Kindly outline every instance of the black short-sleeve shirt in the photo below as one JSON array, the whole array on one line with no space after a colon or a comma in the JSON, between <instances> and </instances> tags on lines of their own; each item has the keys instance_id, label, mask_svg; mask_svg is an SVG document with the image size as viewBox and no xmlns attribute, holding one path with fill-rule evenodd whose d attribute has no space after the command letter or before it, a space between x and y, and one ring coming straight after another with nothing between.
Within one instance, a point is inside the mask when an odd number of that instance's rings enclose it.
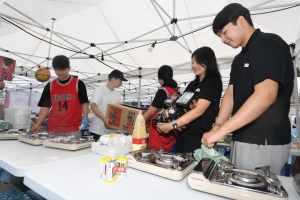
<instances>
[{"instance_id":1,"label":"black short-sleeve shirt","mask_svg":"<svg viewBox=\"0 0 300 200\"><path fill-rule=\"evenodd\" d=\"M40 107L46 107L51 108L50 88L50 81L44 88L44 89L39 102L38 105ZM84 82L80 80L78 80L78 97L81 103L81 104L88 103L87 91ZM64 81L57 80L62 84L63 84L67 83L70 80L71 76L70 78Z\"/></svg>"},{"instance_id":2,"label":"black short-sleeve shirt","mask_svg":"<svg viewBox=\"0 0 300 200\"><path fill-rule=\"evenodd\" d=\"M289 47L280 37L274 34L264 33L257 29L250 38L246 46L235 58L232 64L232 68L230 76L230 80L229 84L233 84L233 98L234 100L233 115L238 111L245 102L254 92L255 85L258 84L267 79L271 79L274 81L278 82L279 86L276 102L269 107L261 116L249 124L237 130L233 134L233 140L247 143L264 145L267 139L267 144L272 145L281 145L290 143L290 124L288 116L290 105L290 99L293 88L293 82L294 74L292 60Z\"/></svg>"},{"instance_id":3,"label":"black short-sleeve shirt","mask_svg":"<svg viewBox=\"0 0 300 200\"><path fill-rule=\"evenodd\" d=\"M218 115L220 100L222 92L222 83L220 79L215 77L212 77L201 82L197 83L197 87L193 90L192 82L188 85L185 91L186 92L191 91L200 99L204 99L211 102L211 103L204 113L199 117L190 123L190 127L188 129L181 133L182 134L186 137L197 140L200 142L202 137L204 133L210 131L217 115Z\"/></svg>"},{"instance_id":4,"label":"black short-sleeve shirt","mask_svg":"<svg viewBox=\"0 0 300 200\"><path fill-rule=\"evenodd\" d=\"M161 89L159 89L156 94L151 104L151 106L156 107L154 108L161 109L163 106L164 102L167 98L167 95L165 90Z\"/></svg>"}]
</instances>

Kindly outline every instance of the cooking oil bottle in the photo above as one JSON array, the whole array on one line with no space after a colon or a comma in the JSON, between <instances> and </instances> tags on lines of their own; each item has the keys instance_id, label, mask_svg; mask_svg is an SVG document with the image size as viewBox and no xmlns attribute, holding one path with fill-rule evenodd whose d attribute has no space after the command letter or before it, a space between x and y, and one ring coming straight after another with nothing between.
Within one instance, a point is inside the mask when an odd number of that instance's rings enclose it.
<instances>
[{"instance_id":1,"label":"cooking oil bottle","mask_svg":"<svg viewBox=\"0 0 300 200\"><path fill-rule=\"evenodd\" d=\"M133 151L134 151L146 148L147 146L147 141L146 124L144 118L142 114L142 111L139 111L139 113L136 119L133 131L132 137L132 141Z\"/></svg>"}]
</instances>

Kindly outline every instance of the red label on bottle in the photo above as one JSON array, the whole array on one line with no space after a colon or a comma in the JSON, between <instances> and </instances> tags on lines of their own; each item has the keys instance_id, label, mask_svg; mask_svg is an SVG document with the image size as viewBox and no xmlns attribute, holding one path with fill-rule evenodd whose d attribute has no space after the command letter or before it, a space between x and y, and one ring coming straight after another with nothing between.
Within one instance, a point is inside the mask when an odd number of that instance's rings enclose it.
<instances>
[{"instance_id":1,"label":"red label on bottle","mask_svg":"<svg viewBox=\"0 0 300 200\"><path fill-rule=\"evenodd\" d=\"M122 173L126 173L126 168L124 167L118 167L117 172Z\"/></svg>"},{"instance_id":2,"label":"red label on bottle","mask_svg":"<svg viewBox=\"0 0 300 200\"><path fill-rule=\"evenodd\" d=\"M145 122L143 120L141 123L142 126L145 126Z\"/></svg>"},{"instance_id":3,"label":"red label on bottle","mask_svg":"<svg viewBox=\"0 0 300 200\"><path fill-rule=\"evenodd\" d=\"M142 138L136 139L138 138L132 138L132 143L135 144L145 144L147 142L147 138Z\"/></svg>"}]
</instances>

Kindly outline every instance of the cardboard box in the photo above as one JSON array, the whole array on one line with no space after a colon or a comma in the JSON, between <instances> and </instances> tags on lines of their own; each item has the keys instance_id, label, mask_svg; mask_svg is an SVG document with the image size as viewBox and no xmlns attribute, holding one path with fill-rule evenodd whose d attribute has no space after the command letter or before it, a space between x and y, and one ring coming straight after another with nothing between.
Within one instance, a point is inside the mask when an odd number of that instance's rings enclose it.
<instances>
[{"instance_id":1,"label":"cardboard box","mask_svg":"<svg viewBox=\"0 0 300 200\"><path fill-rule=\"evenodd\" d=\"M129 128L135 125L135 120L140 111L142 110L143 114L147 109L144 109L130 106L121 104L108 104L108 106L106 116L108 118L112 120L111 127L114 129L116 129L121 131L127 133L128 129ZM147 132L147 128L146 126L146 130Z\"/></svg>"}]
</instances>

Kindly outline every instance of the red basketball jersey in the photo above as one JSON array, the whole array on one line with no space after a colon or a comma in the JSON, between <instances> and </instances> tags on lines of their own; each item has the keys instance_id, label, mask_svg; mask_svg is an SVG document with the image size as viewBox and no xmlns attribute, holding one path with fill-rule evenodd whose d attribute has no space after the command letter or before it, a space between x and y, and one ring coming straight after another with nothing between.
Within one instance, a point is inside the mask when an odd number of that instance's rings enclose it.
<instances>
[{"instance_id":1,"label":"red basketball jersey","mask_svg":"<svg viewBox=\"0 0 300 200\"><path fill-rule=\"evenodd\" d=\"M61 133L66 133L79 131L79 126L81 125L82 111L82 106L78 97L78 78L72 77L67 83L63 84L59 83L58 79L53 80L50 84L51 109L48 121L48 129L50 132Z\"/></svg>"}]
</instances>

